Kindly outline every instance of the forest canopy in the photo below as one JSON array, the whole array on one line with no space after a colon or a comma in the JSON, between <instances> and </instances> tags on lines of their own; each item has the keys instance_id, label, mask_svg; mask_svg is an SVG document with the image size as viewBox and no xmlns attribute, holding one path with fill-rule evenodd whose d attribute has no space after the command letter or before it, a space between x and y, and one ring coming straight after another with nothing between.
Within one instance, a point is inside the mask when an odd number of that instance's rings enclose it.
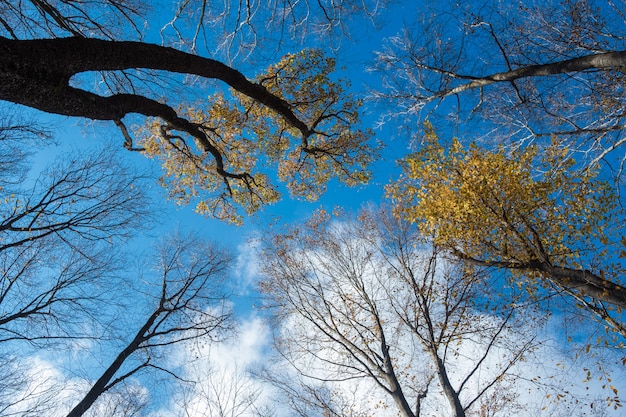
<instances>
[{"instance_id":1,"label":"forest canopy","mask_svg":"<svg viewBox=\"0 0 626 417\"><path fill-rule=\"evenodd\" d=\"M47 0L0 0L0 414L13 416L278 417L455 416L619 416L626 358L626 303L624 214L626 15L625 0L421 2L378 0L259 1Z\"/></svg>"}]
</instances>

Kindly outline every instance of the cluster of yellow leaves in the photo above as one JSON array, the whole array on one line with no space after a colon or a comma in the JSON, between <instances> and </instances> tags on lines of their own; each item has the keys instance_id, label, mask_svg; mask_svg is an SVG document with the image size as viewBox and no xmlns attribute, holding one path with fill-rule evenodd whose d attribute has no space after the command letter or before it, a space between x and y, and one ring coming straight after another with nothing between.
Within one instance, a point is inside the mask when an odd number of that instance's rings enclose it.
<instances>
[{"instance_id":1,"label":"cluster of yellow leaves","mask_svg":"<svg viewBox=\"0 0 626 417\"><path fill-rule=\"evenodd\" d=\"M256 82L287 102L298 119L306 124L309 131L306 135L268 107L236 91L209 97L208 103L180 109L179 114L199 127L223 159L224 170L231 176L218 172L215 157L190 137L169 130L165 135L161 121L154 120L140 132L142 146L148 156L159 158L165 171L161 181L173 198L182 203L199 200L195 209L201 213L240 224L244 214L254 213L264 205L276 202L281 197L274 182L284 182L293 197L315 200L323 192L329 180L335 178L351 186L364 183L371 177L367 168L376 151L369 144L370 132L358 130L360 102L351 98L344 81L332 81L331 75L335 68L334 60L323 57L318 50L306 50L296 54L288 55L257 78Z\"/></svg>"},{"instance_id":2,"label":"cluster of yellow leaves","mask_svg":"<svg viewBox=\"0 0 626 417\"><path fill-rule=\"evenodd\" d=\"M289 54L258 77L257 81L269 91L288 102L298 118L306 123L311 131L310 136L304 137L283 119L275 120L267 109L245 97L239 97L248 109L248 114L255 119L255 132L265 150L267 161L278 164L278 179L286 183L288 189L293 196L315 201L324 190L330 178L337 178L349 186L366 183L371 178L367 167L376 155L369 143L371 132L354 129L359 120L360 100L355 100L346 90L348 83L344 80L332 80L331 76L335 69L335 59L324 57L320 50L308 49L295 54Z\"/></svg>"},{"instance_id":3,"label":"cluster of yellow leaves","mask_svg":"<svg viewBox=\"0 0 626 417\"><path fill-rule=\"evenodd\" d=\"M554 143L540 152L534 146L508 151L503 148L491 152L472 145L465 149L458 140L453 140L447 150L440 142L432 127L427 123L423 148L403 160L404 173L400 180L388 187L388 194L396 200L399 213L407 219L418 223L426 235L432 236L436 244L462 255L487 263L505 263L512 267L523 266L535 261L545 261L576 265L582 254L606 242L605 226L609 223L615 199L608 184L600 180L592 170L581 171L576 169L567 149Z\"/></svg>"}]
</instances>

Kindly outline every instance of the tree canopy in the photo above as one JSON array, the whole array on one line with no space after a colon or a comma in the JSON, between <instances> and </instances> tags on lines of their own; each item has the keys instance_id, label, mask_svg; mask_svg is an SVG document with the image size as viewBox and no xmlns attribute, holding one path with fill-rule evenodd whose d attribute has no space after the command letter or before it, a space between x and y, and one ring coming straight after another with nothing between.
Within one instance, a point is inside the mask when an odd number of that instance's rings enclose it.
<instances>
[{"instance_id":1,"label":"tree canopy","mask_svg":"<svg viewBox=\"0 0 626 417\"><path fill-rule=\"evenodd\" d=\"M623 1L566 0L541 2L514 2L504 5L491 1L469 3L451 9L435 5L413 24L409 23L401 33L389 39L385 48L379 52L377 60L385 85L377 94L395 109L392 113L408 115L409 120L428 118L436 126L449 123L452 114L455 133L463 140L480 140L490 143L515 144L534 143L540 146L549 144L555 136L581 164L595 165L602 161L606 172L619 179L624 158L624 67L626 63Z\"/></svg>"},{"instance_id":2,"label":"tree canopy","mask_svg":"<svg viewBox=\"0 0 626 417\"><path fill-rule=\"evenodd\" d=\"M421 2L374 0L261 1L45 0L0 0L0 301L0 415L250 417L339 417L447 415L493 417L508 415L602 416L621 406L619 388L623 383L626 295L624 218L626 7L624 0ZM86 146L89 135L63 129L78 120L93 130L102 147ZM157 181L175 203L194 206L198 216L165 201L153 202ZM196 234L167 234L165 229L182 219ZM286 197L305 201L262 211ZM255 214L255 231L234 227ZM206 240L203 234L234 245L230 249ZM322 198L323 207L310 217L311 203ZM283 215L297 224L281 225L273 214ZM368 209L345 215L364 203Z\"/></svg>"},{"instance_id":3,"label":"tree canopy","mask_svg":"<svg viewBox=\"0 0 626 417\"><path fill-rule=\"evenodd\" d=\"M405 177L389 188L389 192L398 202L397 209L401 216L419 224L425 234L433 237L433 242L462 259L478 265L510 269L527 278L544 280L577 299L626 337L623 323L615 322L604 303L621 310L626 307L626 291L621 284L624 272L619 260L621 242L614 240L620 236L613 217L617 200L609 184L597 178L597 172L589 170L581 174L573 170L574 160L562 161L567 150L555 144L538 155L535 146L509 152L503 149L492 151L473 146L467 149L454 139L448 149L443 147L434 131L427 125L427 135L420 151L407 157L404 166ZM593 264L597 258L606 260L601 265Z\"/></svg>"},{"instance_id":4,"label":"tree canopy","mask_svg":"<svg viewBox=\"0 0 626 417\"><path fill-rule=\"evenodd\" d=\"M237 222L241 222L241 212L249 214L278 199L279 193L270 180L273 174L262 167L275 166L278 180L287 181L285 172L289 171L288 189L293 196L315 199L331 178L337 178L350 185L361 184L369 178L367 167L374 154L367 132L359 129L359 101L347 94L345 82L330 79L335 63L313 50L287 56L252 81L235 69L218 61L169 47L138 41L119 41L98 19L88 17L96 11L73 1L66 4L68 11L60 10L45 2L34 2L34 10L7 7L2 21L10 37L0 37L2 56L0 64L0 99L50 113L113 122L120 127L127 148L160 157L164 166L164 183L173 196L182 201L198 196L198 212ZM233 90L215 94L206 94L206 101L187 101L168 96L166 81L160 82L161 98L136 85L141 82L159 84L159 76L140 71L156 71L220 81ZM123 119L132 114L153 118L150 125L152 139L146 141L147 149L137 147ZM9 23L34 26L37 17L46 37L39 38L31 34L24 40ZM113 2L103 2L104 8L130 22L136 9L131 4L123 6ZM102 93L81 87L90 74L102 74L105 87ZM85 30L94 30L109 40L86 36ZM69 11L74 6L85 18L75 19ZM59 37L58 30L71 32L72 37Z\"/></svg>"},{"instance_id":5,"label":"tree canopy","mask_svg":"<svg viewBox=\"0 0 626 417\"><path fill-rule=\"evenodd\" d=\"M380 400L381 408L392 407L399 416L412 417L435 411L458 417L473 415L487 402L501 402L504 411L514 409L515 401L507 398L506 382L514 376L518 362L530 358L536 345L531 329L539 323L529 310L524 316L515 314L514 295L510 303L484 309L490 285L484 273L447 262L413 224L393 218L389 212L369 210L361 212L358 218L342 215L336 218L325 212L316 213L306 224L266 238L263 248L262 266L267 278L261 285L275 314L281 318L282 327L276 331L277 348L283 361L279 365L295 369L302 378L306 389L300 392L288 384L278 384L281 388L296 397L296 404L309 401L313 409L310 414L341 414L340 405L322 401L322 394L310 400L306 392L327 389L342 391L340 387L356 380L363 388L364 396ZM363 405L354 405L355 414L363 409ZM491 411L500 411L494 404Z\"/></svg>"}]
</instances>

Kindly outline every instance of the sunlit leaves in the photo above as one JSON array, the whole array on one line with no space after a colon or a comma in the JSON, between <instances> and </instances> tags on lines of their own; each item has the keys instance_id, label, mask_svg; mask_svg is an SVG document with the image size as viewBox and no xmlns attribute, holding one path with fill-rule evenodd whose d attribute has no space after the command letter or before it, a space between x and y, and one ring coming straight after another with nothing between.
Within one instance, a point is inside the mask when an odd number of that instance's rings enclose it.
<instances>
[{"instance_id":1,"label":"sunlit leaves","mask_svg":"<svg viewBox=\"0 0 626 417\"><path fill-rule=\"evenodd\" d=\"M534 146L509 151L502 148L490 152L473 145L466 149L455 139L448 149L444 148L431 127L427 125L423 148L405 159L403 164L404 176L388 188L389 194L397 200L403 216L420 224L422 230L432 236L437 244L468 257L495 263L503 262L512 267L528 265L536 261L577 265L581 256L602 248L609 238L604 229L609 225L615 200L608 184L598 179L592 170L581 171L574 169L574 161L567 157L569 151L555 143L539 152Z\"/></svg>"},{"instance_id":2,"label":"sunlit leaves","mask_svg":"<svg viewBox=\"0 0 626 417\"><path fill-rule=\"evenodd\" d=\"M208 104L202 103L180 110L179 114L191 122L198 131L195 135L182 134L173 127L155 120L140 133L146 154L161 160L164 171L162 182L173 198L182 203L198 200L197 211L236 223L240 222L243 214L252 214L263 206L277 201L280 197L275 181L284 182L289 193L294 197L315 200L323 193L329 180L336 178L350 186L366 183L370 176L367 166L375 156L375 150L369 145L370 132L358 130L360 101L352 99L345 82L332 80L331 75L335 68L334 60L324 57L318 50L306 50L296 54L288 55L257 78L257 82L270 92L288 103L299 123L281 116L261 103L234 91L209 97ZM276 168L275 174L267 168Z\"/></svg>"},{"instance_id":3,"label":"sunlit leaves","mask_svg":"<svg viewBox=\"0 0 626 417\"><path fill-rule=\"evenodd\" d=\"M266 124L265 131L270 135L256 132L263 140L263 145L272 151L268 153L268 159L279 161L279 178L286 182L291 193L299 197L315 199L324 191L326 182L332 177L336 177L348 185L355 185L363 183L369 179L368 164L374 157L373 151L367 143L370 133L353 129L358 124L360 101L354 100L346 90L347 86L345 81L333 81L330 76L335 69L334 59L324 57L319 50L306 50L296 54L291 54L269 69L265 75L259 77L258 81L271 92L281 97L291 104L294 111L310 128L308 136L302 137L282 119L275 129ZM259 119L271 120L261 113ZM259 105L255 104L256 111L262 111Z\"/></svg>"}]
</instances>

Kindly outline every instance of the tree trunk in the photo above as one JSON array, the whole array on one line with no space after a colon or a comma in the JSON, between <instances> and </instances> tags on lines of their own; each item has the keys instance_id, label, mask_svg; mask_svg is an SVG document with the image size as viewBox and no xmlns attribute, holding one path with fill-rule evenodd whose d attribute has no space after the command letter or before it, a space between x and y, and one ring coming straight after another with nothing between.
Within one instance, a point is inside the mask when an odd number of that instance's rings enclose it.
<instances>
[{"instance_id":1,"label":"tree trunk","mask_svg":"<svg viewBox=\"0 0 626 417\"><path fill-rule=\"evenodd\" d=\"M404 394L400 384L397 378L390 354L389 349L383 335L382 347L384 358L385 373L391 396L398 407L399 413L402 417L415 417L415 416Z\"/></svg>"},{"instance_id":2,"label":"tree trunk","mask_svg":"<svg viewBox=\"0 0 626 417\"><path fill-rule=\"evenodd\" d=\"M608 303L626 310L626 288L595 274L588 270L583 270L547 265L541 265L538 269L545 272L549 276L553 278L559 285L579 291L584 296L588 296L596 300Z\"/></svg>"},{"instance_id":3,"label":"tree trunk","mask_svg":"<svg viewBox=\"0 0 626 417\"><path fill-rule=\"evenodd\" d=\"M445 396L449 402L454 417L465 417L466 415L463 407L460 401L458 394L452 385L447 374L446 368L443 362L439 356L435 348L431 346L429 348L429 352L436 366L436 372Z\"/></svg>"},{"instance_id":4,"label":"tree trunk","mask_svg":"<svg viewBox=\"0 0 626 417\"><path fill-rule=\"evenodd\" d=\"M599 275L587 270L552 265L548 262L542 262L538 261L525 263L517 263L509 261L490 261L478 259L467 255L459 250L452 249L452 253L459 258L478 266L493 267L519 271L540 272L555 284L563 288L569 289L578 293L582 296L590 297L596 301L610 304L621 309L626 309L626 287L622 286L603 277L602 273Z\"/></svg>"},{"instance_id":5,"label":"tree trunk","mask_svg":"<svg viewBox=\"0 0 626 417\"><path fill-rule=\"evenodd\" d=\"M146 335L160 314L161 310L159 309L152 314L142 327L136 334L134 338L118 355L93 385L87 394L83 398L67 415L67 417L81 417L108 388L108 385L128 357L135 352L146 339Z\"/></svg>"}]
</instances>

